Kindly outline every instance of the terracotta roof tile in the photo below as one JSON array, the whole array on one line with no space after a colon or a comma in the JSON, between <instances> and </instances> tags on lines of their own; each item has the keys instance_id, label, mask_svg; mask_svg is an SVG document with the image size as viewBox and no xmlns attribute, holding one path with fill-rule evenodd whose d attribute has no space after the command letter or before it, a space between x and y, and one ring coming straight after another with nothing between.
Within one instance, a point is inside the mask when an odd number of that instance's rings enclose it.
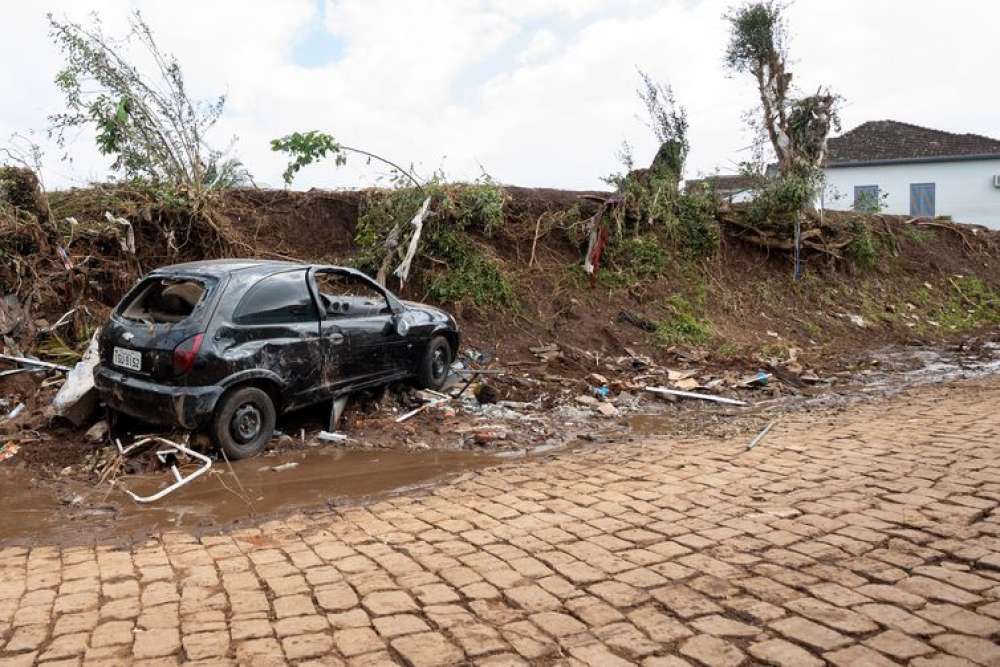
<instances>
[{"instance_id":1,"label":"terracotta roof tile","mask_svg":"<svg viewBox=\"0 0 1000 667\"><path fill-rule=\"evenodd\" d=\"M890 120L866 122L840 136L829 139L827 164L935 157L954 157L978 155L1000 155L1000 140L974 134L955 134Z\"/></svg>"}]
</instances>

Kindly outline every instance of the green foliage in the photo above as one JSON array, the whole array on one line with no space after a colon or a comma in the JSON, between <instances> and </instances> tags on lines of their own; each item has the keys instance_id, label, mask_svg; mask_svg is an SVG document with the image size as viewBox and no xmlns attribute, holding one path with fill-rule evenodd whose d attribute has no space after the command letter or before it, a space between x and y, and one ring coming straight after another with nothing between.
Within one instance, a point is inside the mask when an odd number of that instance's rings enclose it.
<instances>
[{"instance_id":1,"label":"green foliage","mask_svg":"<svg viewBox=\"0 0 1000 667\"><path fill-rule=\"evenodd\" d=\"M95 13L89 26L48 16L52 38L63 54L66 63L54 80L65 99L66 111L50 116L50 133L63 148L68 135L75 135L79 128L93 126L98 149L103 154L113 157L112 170L128 179L143 179L197 192L249 182L249 174L240 162L208 146L204 137L221 116L226 101L223 95L208 103L194 102L189 95L179 63L174 57L161 51L140 13L136 11L129 17L130 31L121 41L106 35ZM127 46L135 42L144 49L146 60L154 65L150 72L144 71L126 59Z\"/></svg>"},{"instance_id":2,"label":"green foliage","mask_svg":"<svg viewBox=\"0 0 1000 667\"><path fill-rule=\"evenodd\" d=\"M774 178L766 182L750 203L748 210L748 220L751 224L758 225L768 223L792 222L797 214L812 204L817 185L818 175L792 175Z\"/></svg>"},{"instance_id":3,"label":"green foliage","mask_svg":"<svg viewBox=\"0 0 1000 667\"><path fill-rule=\"evenodd\" d=\"M702 345L708 342L712 336L710 324L700 316L701 307L698 307L681 294L674 294L666 302L668 316L659 322L656 333L657 340L665 346L678 345Z\"/></svg>"},{"instance_id":4,"label":"green foliage","mask_svg":"<svg viewBox=\"0 0 1000 667\"><path fill-rule=\"evenodd\" d=\"M783 16L783 5L769 0L764 2L748 2L724 15L730 24L730 40L725 53L725 63L732 70L740 73L751 72L762 63L783 55L785 50L786 32Z\"/></svg>"},{"instance_id":5,"label":"green foliage","mask_svg":"<svg viewBox=\"0 0 1000 667\"><path fill-rule=\"evenodd\" d=\"M720 232L716 217L717 209L715 200L709 192L685 192L679 195L675 204L677 225L674 239L684 248L688 255L695 258L712 256L718 251L720 243Z\"/></svg>"},{"instance_id":6,"label":"green foliage","mask_svg":"<svg viewBox=\"0 0 1000 667\"><path fill-rule=\"evenodd\" d=\"M858 265L868 269L874 268L878 263L881 252L881 245L877 236L873 234L870 227L864 219L853 219L850 224L855 237L845 249L845 254Z\"/></svg>"},{"instance_id":7,"label":"green foliage","mask_svg":"<svg viewBox=\"0 0 1000 667\"><path fill-rule=\"evenodd\" d=\"M450 184L436 178L421 189L410 188L370 191L363 200L355 237L360 250L358 261L359 268L374 273L381 265L385 256L385 241L391 230L400 223L407 224L425 197L430 196L432 213L425 221L420 243L420 254L432 260L425 270L427 295L436 301L453 303L468 302L480 306L510 305L516 301L513 285L496 259L488 255L474 239L475 234L494 235L503 229L505 196L501 188L488 179L469 184Z\"/></svg>"},{"instance_id":8,"label":"green foliage","mask_svg":"<svg viewBox=\"0 0 1000 667\"><path fill-rule=\"evenodd\" d=\"M324 158L329 154L335 154L336 166L341 166L346 163L346 158L343 153L340 145L331 135L318 131L309 131L304 133L296 132L271 141L271 150L283 152L290 154L290 160L283 174L283 179L289 186L296 175L302 168Z\"/></svg>"},{"instance_id":9,"label":"green foliage","mask_svg":"<svg viewBox=\"0 0 1000 667\"><path fill-rule=\"evenodd\" d=\"M628 237L613 244L606 252L604 258L605 265L598 275L599 284L611 289L627 288L641 281L655 279L662 274L667 265L668 257L661 243L655 235L650 234L639 237Z\"/></svg>"}]
</instances>

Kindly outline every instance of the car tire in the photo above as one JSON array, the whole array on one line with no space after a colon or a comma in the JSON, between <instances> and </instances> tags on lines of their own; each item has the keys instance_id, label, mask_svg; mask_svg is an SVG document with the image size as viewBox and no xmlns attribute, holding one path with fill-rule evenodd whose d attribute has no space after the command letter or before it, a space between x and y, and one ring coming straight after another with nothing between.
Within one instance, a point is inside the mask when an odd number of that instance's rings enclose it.
<instances>
[{"instance_id":1,"label":"car tire","mask_svg":"<svg viewBox=\"0 0 1000 667\"><path fill-rule=\"evenodd\" d=\"M212 439L228 459L235 460L251 457L260 453L272 438L275 425L276 413L273 401L266 392L256 387L242 387L234 390L224 395L217 406L212 419L211 432Z\"/></svg>"},{"instance_id":2,"label":"car tire","mask_svg":"<svg viewBox=\"0 0 1000 667\"><path fill-rule=\"evenodd\" d=\"M449 374L449 369L452 359L452 351L448 340L440 335L431 339L426 349L420 365L418 376L418 383L421 388L427 389L438 390L442 388Z\"/></svg>"}]
</instances>

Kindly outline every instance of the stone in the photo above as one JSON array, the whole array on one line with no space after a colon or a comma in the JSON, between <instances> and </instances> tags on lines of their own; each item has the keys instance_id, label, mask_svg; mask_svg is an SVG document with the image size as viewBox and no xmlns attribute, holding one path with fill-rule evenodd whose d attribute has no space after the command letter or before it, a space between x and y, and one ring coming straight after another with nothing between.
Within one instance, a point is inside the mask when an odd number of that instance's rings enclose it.
<instances>
[{"instance_id":1,"label":"stone","mask_svg":"<svg viewBox=\"0 0 1000 667\"><path fill-rule=\"evenodd\" d=\"M798 646L782 639L771 639L750 645L748 649L750 655L765 663L776 665L780 667L822 667L825 663Z\"/></svg>"},{"instance_id":2,"label":"stone","mask_svg":"<svg viewBox=\"0 0 1000 667\"><path fill-rule=\"evenodd\" d=\"M681 645L679 650L682 655L689 657L709 667L736 667L744 661L745 655L735 646L719 638L707 635L698 635L684 641Z\"/></svg>"},{"instance_id":3,"label":"stone","mask_svg":"<svg viewBox=\"0 0 1000 667\"><path fill-rule=\"evenodd\" d=\"M443 667L460 664L464 659L464 654L441 634L436 632L425 632L398 637L391 642L392 648L414 667Z\"/></svg>"}]
</instances>

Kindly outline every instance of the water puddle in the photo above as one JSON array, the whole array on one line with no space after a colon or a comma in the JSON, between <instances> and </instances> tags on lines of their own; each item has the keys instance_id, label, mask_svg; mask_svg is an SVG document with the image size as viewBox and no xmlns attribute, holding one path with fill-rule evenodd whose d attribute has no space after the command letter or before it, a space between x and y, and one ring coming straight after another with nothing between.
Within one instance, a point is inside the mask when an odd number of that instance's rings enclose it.
<instances>
[{"instance_id":1,"label":"water puddle","mask_svg":"<svg viewBox=\"0 0 1000 667\"><path fill-rule=\"evenodd\" d=\"M205 530L290 510L358 503L374 498L431 486L451 476L498 463L494 456L463 451L439 451L349 450L327 449L295 452L234 462L231 472L224 462L216 462L211 472L154 504L144 505L131 501L121 490L66 482L58 487L35 485L26 473L13 470L0 471L0 545L64 542L100 542L131 539L165 529ZM132 475L125 480L129 489L140 495L149 495L172 481L169 470L160 475Z\"/></svg>"}]
</instances>

